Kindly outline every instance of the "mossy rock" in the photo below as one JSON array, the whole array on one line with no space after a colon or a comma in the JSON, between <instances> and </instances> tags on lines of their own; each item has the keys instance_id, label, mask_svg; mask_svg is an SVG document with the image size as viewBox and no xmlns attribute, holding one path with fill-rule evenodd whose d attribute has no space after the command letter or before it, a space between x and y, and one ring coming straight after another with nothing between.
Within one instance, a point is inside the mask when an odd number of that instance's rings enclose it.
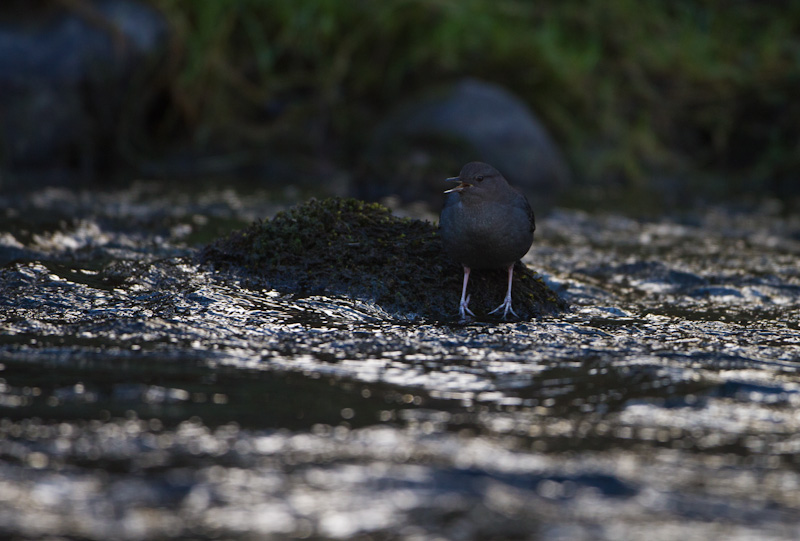
<instances>
[{"instance_id":1,"label":"mossy rock","mask_svg":"<svg viewBox=\"0 0 800 541\"><path fill-rule=\"evenodd\" d=\"M236 271L248 287L260 288L266 287L291 294L345 296L374 302L388 312L405 318L448 321L458 320L458 304L463 276L462 267L444 255L436 226L429 222L393 216L385 206L353 199L332 198L321 200L313 199L304 204L278 214L270 221L259 221L210 244L201 251L200 260L219 270ZM515 312L524 320L565 310L568 304L522 263L517 263L514 276L513 295ZM473 271L470 278L471 309L479 320L499 321L487 313L501 303L505 294L507 274L504 269Z\"/></svg>"}]
</instances>

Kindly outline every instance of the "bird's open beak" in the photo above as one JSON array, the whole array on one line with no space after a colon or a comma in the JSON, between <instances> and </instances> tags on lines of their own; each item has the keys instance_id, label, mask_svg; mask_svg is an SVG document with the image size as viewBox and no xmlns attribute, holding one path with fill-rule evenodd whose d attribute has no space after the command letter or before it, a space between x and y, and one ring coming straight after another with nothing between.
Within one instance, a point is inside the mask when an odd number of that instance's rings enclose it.
<instances>
[{"instance_id":1,"label":"bird's open beak","mask_svg":"<svg viewBox=\"0 0 800 541\"><path fill-rule=\"evenodd\" d=\"M451 177L451 178L444 179L448 182L457 182L460 184L455 187L445 191L444 193L459 192L463 191L466 188L470 187L471 185L463 181L458 177Z\"/></svg>"}]
</instances>

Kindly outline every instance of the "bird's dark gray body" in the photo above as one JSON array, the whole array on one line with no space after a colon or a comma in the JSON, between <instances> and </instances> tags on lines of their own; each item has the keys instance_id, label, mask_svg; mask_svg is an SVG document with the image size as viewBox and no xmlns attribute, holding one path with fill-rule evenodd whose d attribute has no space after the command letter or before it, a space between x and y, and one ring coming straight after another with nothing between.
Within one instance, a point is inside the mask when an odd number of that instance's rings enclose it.
<instances>
[{"instance_id":1,"label":"bird's dark gray body","mask_svg":"<svg viewBox=\"0 0 800 541\"><path fill-rule=\"evenodd\" d=\"M534 215L524 195L512 188L500 174L490 166L474 162L464 167L459 177L464 182L470 182L470 173L485 177L480 183L473 180L469 188L448 193L440 218L440 233L445 251L454 260L465 266L478 269L507 267L523 257L532 245L535 226ZM487 176L491 170L497 176Z\"/></svg>"}]
</instances>

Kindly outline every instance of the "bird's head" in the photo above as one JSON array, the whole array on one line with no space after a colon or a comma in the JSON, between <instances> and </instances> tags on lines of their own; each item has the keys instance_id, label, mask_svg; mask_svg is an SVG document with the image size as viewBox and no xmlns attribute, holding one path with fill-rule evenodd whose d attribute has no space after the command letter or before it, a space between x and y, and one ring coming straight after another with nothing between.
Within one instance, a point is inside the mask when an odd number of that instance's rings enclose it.
<instances>
[{"instance_id":1,"label":"bird's head","mask_svg":"<svg viewBox=\"0 0 800 541\"><path fill-rule=\"evenodd\" d=\"M446 181L459 183L459 184L443 193L450 193L457 192L463 194L468 192L472 195L490 194L501 186L507 184L507 182L500 172L490 165L482 162L470 162L464 166L457 177L446 178Z\"/></svg>"}]
</instances>

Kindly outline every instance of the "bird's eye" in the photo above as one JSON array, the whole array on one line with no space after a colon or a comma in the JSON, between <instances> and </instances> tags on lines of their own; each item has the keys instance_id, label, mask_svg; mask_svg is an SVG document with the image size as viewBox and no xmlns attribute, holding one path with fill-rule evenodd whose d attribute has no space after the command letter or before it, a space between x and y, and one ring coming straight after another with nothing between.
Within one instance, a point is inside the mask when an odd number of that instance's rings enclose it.
<instances>
[{"instance_id":1,"label":"bird's eye","mask_svg":"<svg viewBox=\"0 0 800 541\"><path fill-rule=\"evenodd\" d=\"M484 180L484 177L482 176L477 176L476 179L479 183L480 182Z\"/></svg>"}]
</instances>

